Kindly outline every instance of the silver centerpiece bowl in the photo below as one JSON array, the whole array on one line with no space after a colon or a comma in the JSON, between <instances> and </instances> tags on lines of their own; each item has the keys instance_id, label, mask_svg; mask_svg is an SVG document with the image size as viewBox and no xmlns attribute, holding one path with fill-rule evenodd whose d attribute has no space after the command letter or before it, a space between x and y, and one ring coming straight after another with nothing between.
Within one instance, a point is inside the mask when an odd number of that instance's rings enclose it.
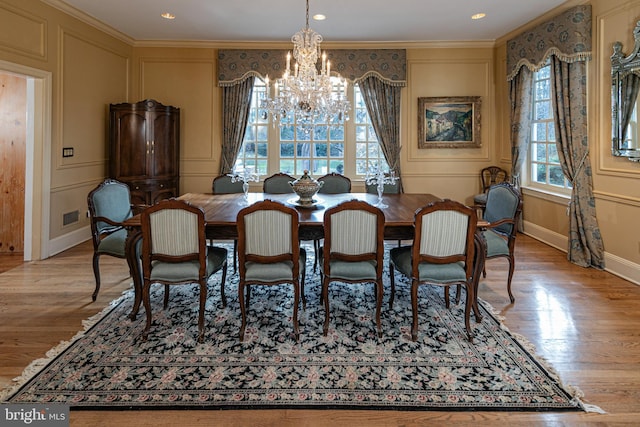
<instances>
[{"instance_id":1,"label":"silver centerpiece bowl","mask_svg":"<svg viewBox=\"0 0 640 427\"><path fill-rule=\"evenodd\" d=\"M319 182L311 177L308 170L305 170L302 177L294 181L289 182L293 190L298 195L299 199L295 202L300 205L312 205L316 202L313 198L317 193L324 183L325 182Z\"/></svg>"}]
</instances>

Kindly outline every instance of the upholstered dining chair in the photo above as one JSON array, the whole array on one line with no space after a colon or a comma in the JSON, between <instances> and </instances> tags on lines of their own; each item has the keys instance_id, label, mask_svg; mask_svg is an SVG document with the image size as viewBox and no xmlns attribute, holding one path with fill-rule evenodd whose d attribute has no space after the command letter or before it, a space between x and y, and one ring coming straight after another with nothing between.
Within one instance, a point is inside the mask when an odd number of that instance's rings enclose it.
<instances>
[{"instance_id":1,"label":"upholstered dining chair","mask_svg":"<svg viewBox=\"0 0 640 427\"><path fill-rule=\"evenodd\" d=\"M317 194L336 194L349 193L351 190L351 180L347 177L338 173L333 172L317 178L317 182L323 182ZM313 268L314 274L317 270L318 266L319 253L321 241L324 237L324 229L320 226L306 227L300 231L300 240L305 241L313 240L314 250L314 263Z\"/></svg>"},{"instance_id":2,"label":"upholstered dining chair","mask_svg":"<svg viewBox=\"0 0 640 427\"><path fill-rule=\"evenodd\" d=\"M522 210L522 198L520 192L511 184L506 182L491 186L487 192L486 205L477 207L484 211L483 218L487 225L483 227L482 235L486 245L485 261L497 258L507 258L509 265L507 288L511 303L515 302L511 287L515 264L514 250L517 233L517 226ZM486 278L486 267L482 273Z\"/></svg>"},{"instance_id":3,"label":"upholstered dining chair","mask_svg":"<svg viewBox=\"0 0 640 427\"><path fill-rule=\"evenodd\" d=\"M336 194L347 193L351 192L351 180L347 176L334 172L322 176L317 179L318 182L324 182L324 183L317 193L321 194Z\"/></svg>"},{"instance_id":4,"label":"upholstered dining chair","mask_svg":"<svg viewBox=\"0 0 640 427\"><path fill-rule=\"evenodd\" d=\"M330 305L328 292L330 283L336 281L351 283L375 283L377 336L382 337L381 318L381 308L383 296L383 285L382 281L384 249L384 230L385 218L384 214L379 208L360 200L350 200L339 204L329 209L325 212L323 221L325 233L324 244L321 250L322 299L325 307L325 319L322 333L326 336L328 332L330 316Z\"/></svg>"},{"instance_id":5,"label":"upholstered dining chair","mask_svg":"<svg viewBox=\"0 0 640 427\"><path fill-rule=\"evenodd\" d=\"M395 290L395 269L411 280L412 325L411 338L416 342L418 331L418 287L423 284L430 284L444 287L446 307L449 307L449 286L454 285L462 285L466 288L465 323L468 339L472 340L473 334L470 324L470 311L474 304L474 289L473 280L475 245L474 240L477 224L477 215L475 209L451 200L442 200L428 205L415 212L415 233L413 245L390 249L389 263L391 288L390 305L392 307Z\"/></svg>"},{"instance_id":6,"label":"upholstered dining chair","mask_svg":"<svg viewBox=\"0 0 640 427\"><path fill-rule=\"evenodd\" d=\"M127 232L122 223L132 216L136 207L131 204L130 190L126 184L113 179L106 179L89 193L87 199L94 252L93 253L93 270L95 278L95 289L92 295L92 300L95 301L99 293L101 282L99 267L99 260L101 255L107 255L119 258L125 258L125 244L127 236Z\"/></svg>"},{"instance_id":7,"label":"upholstered dining chair","mask_svg":"<svg viewBox=\"0 0 640 427\"><path fill-rule=\"evenodd\" d=\"M250 296L250 287L256 285L273 285L289 283L293 285L294 296L292 320L296 342L299 337L298 314L298 306L305 279L306 250L300 248L298 235L299 219L298 212L293 208L276 201L267 199L255 203L240 210L237 216L239 271L238 295L242 320L239 336L240 341L244 340Z\"/></svg>"},{"instance_id":8,"label":"upholstered dining chair","mask_svg":"<svg viewBox=\"0 0 640 427\"><path fill-rule=\"evenodd\" d=\"M165 284L164 309L169 304L169 285L199 284L199 292L198 342L203 342L205 333L204 320L209 278L222 269L220 285L222 304L226 307L226 300L224 292L227 270L227 249L207 245L205 231L205 222L203 210L178 199L163 200L144 210L141 215L142 251L142 264L143 278L142 299L146 314L146 324L143 334L143 339L147 338L152 322L152 313L150 299L150 288L153 283Z\"/></svg>"},{"instance_id":9,"label":"upholstered dining chair","mask_svg":"<svg viewBox=\"0 0 640 427\"><path fill-rule=\"evenodd\" d=\"M263 192L273 194L281 194L294 193L293 188L289 183L297 179L288 174L280 172L272 175L264 179L263 186Z\"/></svg>"},{"instance_id":10,"label":"upholstered dining chair","mask_svg":"<svg viewBox=\"0 0 640 427\"><path fill-rule=\"evenodd\" d=\"M500 183L508 181L508 172L498 166L490 166L482 169L480 173L480 179L482 188L482 192L474 196L473 205L482 207L486 204L487 192L491 186Z\"/></svg>"},{"instance_id":11,"label":"upholstered dining chair","mask_svg":"<svg viewBox=\"0 0 640 427\"><path fill-rule=\"evenodd\" d=\"M215 177L212 182L212 194L222 194L243 193L243 182L239 180L235 182L232 181L232 177L227 174L223 174Z\"/></svg>"},{"instance_id":12,"label":"upholstered dining chair","mask_svg":"<svg viewBox=\"0 0 640 427\"><path fill-rule=\"evenodd\" d=\"M232 177L226 174L222 174L215 177L212 182L212 194L221 194L244 193L242 181L233 182ZM233 261L234 273L238 272L237 271L237 239L234 238L233 241L234 245L233 250ZM226 240L223 235L222 237L218 235L217 238L219 239Z\"/></svg>"}]
</instances>

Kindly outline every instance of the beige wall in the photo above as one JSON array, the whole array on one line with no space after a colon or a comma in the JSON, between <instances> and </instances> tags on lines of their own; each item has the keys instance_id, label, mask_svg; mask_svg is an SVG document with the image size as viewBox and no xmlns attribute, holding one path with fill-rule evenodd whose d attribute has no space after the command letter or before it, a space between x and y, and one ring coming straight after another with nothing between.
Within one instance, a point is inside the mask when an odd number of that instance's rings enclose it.
<instances>
[{"instance_id":1,"label":"beige wall","mask_svg":"<svg viewBox=\"0 0 640 427\"><path fill-rule=\"evenodd\" d=\"M216 76L217 48L249 48L257 46L221 44L189 46L176 43L166 46L138 43L107 28L98 29L36 0L0 0L0 60L51 73L50 189L43 199L50 198L49 233L53 253L87 237L86 195L107 173L107 112L109 103L151 98L181 108L181 192L209 192L212 177L218 173L221 141L221 93ZM469 203L479 189L478 170L491 163L510 169L509 108L506 75L505 42L527 26L492 43L414 43L393 48L407 48L408 85L403 91L401 137L403 146L401 158L406 190L410 192L429 192ZM640 283L640 231L630 226L638 215L640 204L640 188L637 184L640 165L611 157L610 140L609 58L613 41L620 40L628 53L632 45L631 30L640 16L640 0L593 0L594 55L589 65L589 100L591 156L598 217L604 240L608 268ZM433 96L481 96L482 147L474 149L417 149L418 98ZM568 226L565 199L525 189L525 223L527 232L564 250ZM62 227L62 215L73 210L81 211L79 223ZM62 159L62 147L74 147L75 157ZM571 0L553 14L583 1ZM532 26L546 19L547 15L527 25ZM343 48L362 46L339 45Z\"/></svg>"}]
</instances>

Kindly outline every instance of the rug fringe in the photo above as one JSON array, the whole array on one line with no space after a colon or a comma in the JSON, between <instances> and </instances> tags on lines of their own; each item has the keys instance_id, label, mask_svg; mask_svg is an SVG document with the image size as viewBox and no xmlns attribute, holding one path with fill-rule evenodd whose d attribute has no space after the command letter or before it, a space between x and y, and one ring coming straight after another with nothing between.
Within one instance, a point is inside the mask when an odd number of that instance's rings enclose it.
<instances>
[{"instance_id":1,"label":"rug fringe","mask_svg":"<svg viewBox=\"0 0 640 427\"><path fill-rule=\"evenodd\" d=\"M112 310L121 300L125 299L132 290L128 289L123 291L121 296L112 301L104 308L99 312L89 318L82 321L83 329L75 334L70 340L64 341L60 341L57 345L46 352L44 358L40 358L33 361L24 369L21 375L12 379L14 383L0 391L0 402L4 402L12 395L20 389L26 382L32 378L48 365L53 360L64 351L72 344L79 339L84 336L87 331L96 324Z\"/></svg>"},{"instance_id":2,"label":"rug fringe","mask_svg":"<svg viewBox=\"0 0 640 427\"><path fill-rule=\"evenodd\" d=\"M595 405L587 403L583 401L584 393L576 386L564 384L561 380L560 375L548 360L543 356L538 353L534 344L530 342L528 338L518 333L512 332L504 323L505 317L500 314L490 303L478 298L478 302L494 317L499 321L501 329L512 335L529 353L533 355L547 373L559 383L570 394L573 403L581 408L586 412L592 412L606 415L606 411Z\"/></svg>"}]
</instances>

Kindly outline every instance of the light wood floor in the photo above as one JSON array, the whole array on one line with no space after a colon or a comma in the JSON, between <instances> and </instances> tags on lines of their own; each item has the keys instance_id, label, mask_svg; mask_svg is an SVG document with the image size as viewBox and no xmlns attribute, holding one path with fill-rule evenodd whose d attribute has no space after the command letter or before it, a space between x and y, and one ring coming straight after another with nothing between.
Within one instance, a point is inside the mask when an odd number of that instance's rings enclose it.
<instances>
[{"instance_id":1,"label":"light wood floor","mask_svg":"<svg viewBox=\"0 0 640 427\"><path fill-rule=\"evenodd\" d=\"M295 410L135 411L71 411L71 426L195 426L374 426L481 425L640 425L640 287L605 272L578 267L567 262L565 254L521 234L517 242L517 261L513 286L516 302L511 306L506 291L506 260L493 260L488 265L488 278L482 281L480 295L505 317L505 324L514 332L524 335L559 373L564 383L581 388L587 402L601 407L607 414L581 413L398 411ZM98 312L130 285L125 261L108 257L101 260L103 287L96 302L90 302L94 284L91 266L91 246L88 242L47 260L23 264L10 257L0 256L0 271L13 267L0 275L0 387L5 387L34 359L44 357L46 351L63 340L68 340L81 328L81 321Z\"/></svg>"}]
</instances>

